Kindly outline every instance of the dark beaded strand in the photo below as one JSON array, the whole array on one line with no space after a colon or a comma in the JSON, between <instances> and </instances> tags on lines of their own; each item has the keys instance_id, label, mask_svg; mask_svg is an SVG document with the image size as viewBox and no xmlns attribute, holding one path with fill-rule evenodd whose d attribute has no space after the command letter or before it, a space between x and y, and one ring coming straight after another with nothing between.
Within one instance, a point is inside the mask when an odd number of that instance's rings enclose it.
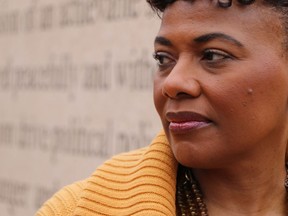
<instances>
[{"instance_id":1,"label":"dark beaded strand","mask_svg":"<svg viewBox=\"0 0 288 216\"><path fill-rule=\"evenodd\" d=\"M180 165L179 166L177 184L176 202L177 216L208 216L208 212L205 204L203 200L203 196L202 193L199 188L200 188L198 184L194 179L191 170Z\"/></svg>"},{"instance_id":2,"label":"dark beaded strand","mask_svg":"<svg viewBox=\"0 0 288 216\"><path fill-rule=\"evenodd\" d=\"M287 194L288 192L288 163L287 161L285 165L286 167L286 177L284 185L286 189Z\"/></svg>"},{"instance_id":3,"label":"dark beaded strand","mask_svg":"<svg viewBox=\"0 0 288 216\"><path fill-rule=\"evenodd\" d=\"M192 171L189 169L180 165L179 164L177 179L176 206L176 215L179 216L209 216L207 208L205 202L204 202L202 193L200 189L199 185L193 176ZM287 193L288 195L288 161L286 164L286 177L284 185Z\"/></svg>"}]
</instances>

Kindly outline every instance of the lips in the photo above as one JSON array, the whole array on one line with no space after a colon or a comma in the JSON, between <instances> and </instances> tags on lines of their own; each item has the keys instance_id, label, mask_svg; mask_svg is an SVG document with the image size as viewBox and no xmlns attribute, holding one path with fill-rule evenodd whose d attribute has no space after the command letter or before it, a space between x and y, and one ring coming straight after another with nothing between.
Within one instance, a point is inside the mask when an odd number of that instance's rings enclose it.
<instances>
[{"instance_id":1,"label":"lips","mask_svg":"<svg viewBox=\"0 0 288 216\"><path fill-rule=\"evenodd\" d=\"M169 122L169 129L171 132L178 133L185 133L194 130L202 128L210 125L212 121L210 120L206 117L200 114L193 112L167 112L166 114L166 118Z\"/></svg>"}]
</instances>

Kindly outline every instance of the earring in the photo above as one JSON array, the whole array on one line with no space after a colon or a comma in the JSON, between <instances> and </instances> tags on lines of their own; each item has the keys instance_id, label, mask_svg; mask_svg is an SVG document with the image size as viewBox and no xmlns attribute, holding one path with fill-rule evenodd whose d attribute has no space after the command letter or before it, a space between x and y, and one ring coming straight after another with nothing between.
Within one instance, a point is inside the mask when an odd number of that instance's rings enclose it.
<instances>
[{"instance_id":1,"label":"earring","mask_svg":"<svg viewBox=\"0 0 288 216\"><path fill-rule=\"evenodd\" d=\"M218 5L223 8L226 8L231 7L232 3L232 0L218 0Z\"/></svg>"}]
</instances>

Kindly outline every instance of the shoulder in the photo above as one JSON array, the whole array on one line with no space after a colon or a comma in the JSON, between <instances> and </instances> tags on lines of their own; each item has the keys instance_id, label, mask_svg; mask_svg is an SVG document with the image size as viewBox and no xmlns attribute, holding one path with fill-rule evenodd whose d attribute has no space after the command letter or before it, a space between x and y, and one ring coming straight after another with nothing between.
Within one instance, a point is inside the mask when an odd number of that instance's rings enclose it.
<instances>
[{"instance_id":1,"label":"shoulder","mask_svg":"<svg viewBox=\"0 0 288 216\"><path fill-rule=\"evenodd\" d=\"M51 199L46 202L38 212L36 216L77 215L99 215L103 214L116 215L133 215L136 211L153 213L161 211L165 215L170 215L174 212L173 207L175 191L175 176L177 163L174 158L164 132L160 132L155 138L150 145L144 148L117 155L108 160L96 169L96 170L90 177L85 180L65 187L55 194ZM159 203L160 198L162 203Z\"/></svg>"},{"instance_id":2,"label":"shoulder","mask_svg":"<svg viewBox=\"0 0 288 216\"><path fill-rule=\"evenodd\" d=\"M137 171L138 174L147 168L157 168L155 169L163 168L167 169L174 160L174 158L164 132L160 132L152 141L147 147L124 153L115 156L108 160L102 165L97 169L93 176L102 175L105 171L109 177L111 173L115 178L118 174L123 177L126 172L129 174L134 171L135 172ZM132 176L128 174L126 177L130 178ZM168 164L168 167L164 166Z\"/></svg>"},{"instance_id":3,"label":"shoulder","mask_svg":"<svg viewBox=\"0 0 288 216\"><path fill-rule=\"evenodd\" d=\"M59 191L51 198L43 204L43 205L38 211L35 216L45 216L68 215L72 214L80 198L83 191L87 184L87 180L85 180L83 181L76 182L67 186L66 186Z\"/></svg>"},{"instance_id":4,"label":"shoulder","mask_svg":"<svg viewBox=\"0 0 288 216\"><path fill-rule=\"evenodd\" d=\"M132 215L173 215L175 211L174 201L175 197L176 174L177 164L164 133L160 133L152 142L149 146L144 148L114 156L99 167L88 180L88 183L83 194L78 207L74 213L77 215Z\"/></svg>"}]
</instances>

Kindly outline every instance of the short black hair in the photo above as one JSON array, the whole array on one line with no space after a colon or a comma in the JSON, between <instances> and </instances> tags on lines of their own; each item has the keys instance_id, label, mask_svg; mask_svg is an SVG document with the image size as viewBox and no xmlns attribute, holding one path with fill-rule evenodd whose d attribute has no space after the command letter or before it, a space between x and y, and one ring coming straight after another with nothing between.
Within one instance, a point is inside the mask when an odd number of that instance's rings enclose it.
<instances>
[{"instance_id":1,"label":"short black hair","mask_svg":"<svg viewBox=\"0 0 288 216\"><path fill-rule=\"evenodd\" d=\"M286 51L288 50L288 0L218 0L218 5L219 7L228 8L231 6L233 1L236 1L244 6L248 6L258 1L262 3L266 6L269 7L278 13L282 20L283 28L284 32L282 33L287 37L284 37L283 45ZM179 0L146 0L153 10L160 16L161 12L162 14L168 6ZM188 1L193 2L197 0L181 0L184 1Z\"/></svg>"},{"instance_id":2,"label":"short black hair","mask_svg":"<svg viewBox=\"0 0 288 216\"><path fill-rule=\"evenodd\" d=\"M158 12L163 12L166 8L168 6L178 0L145 0L149 3L153 10L157 11ZM288 7L288 0L263 0L263 4L264 3L282 11L283 11L284 9L285 13ZM218 0L219 6L222 7L227 7L231 6L232 2L232 0ZM237 0L240 4L247 5L253 4L256 1L254 0ZM194 0L184 0L187 1L196 1Z\"/></svg>"}]
</instances>

